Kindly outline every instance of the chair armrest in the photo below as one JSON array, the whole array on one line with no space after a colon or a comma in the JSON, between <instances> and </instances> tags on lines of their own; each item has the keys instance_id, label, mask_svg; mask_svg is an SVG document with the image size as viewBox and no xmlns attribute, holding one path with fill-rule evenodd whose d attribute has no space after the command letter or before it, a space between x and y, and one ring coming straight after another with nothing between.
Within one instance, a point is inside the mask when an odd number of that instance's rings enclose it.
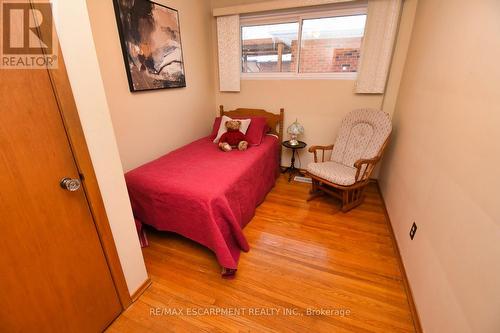
<instances>
[{"instance_id":1,"label":"chair armrest","mask_svg":"<svg viewBox=\"0 0 500 333\"><path fill-rule=\"evenodd\" d=\"M318 160L317 157L317 150L321 150L322 152L322 162L324 162L324 159L325 151L333 150L334 145L330 145L326 146L314 145L316 146L312 146L307 150L310 152L314 154L314 161L316 164Z\"/></svg>"},{"instance_id":2,"label":"chair armrest","mask_svg":"<svg viewBox=\"0 0 500 333\"><path fill-rule=\"evenodd\" d=\"M355 162L354 166L359 169L362 165L369 164L376 164L380 159L380 157L374 157L376 158L368 159L361 159Z\"/></svg>"},{"instance_id":3,"label":"chair armrest","mask_svg":"<svg viewBox=\"0 0 500 333\"><path fill-rule=\"evenodd\" d=\"M368 179L370 176L376 164L377 164L381 157L377 155L377 157L370 159L361 159L355 162L353 166L357 169L356 178L355 176L356 182L360 181L364 181ZM362 170L364 165L366 165L366 167Z\"/></svg>"}]
</instances>

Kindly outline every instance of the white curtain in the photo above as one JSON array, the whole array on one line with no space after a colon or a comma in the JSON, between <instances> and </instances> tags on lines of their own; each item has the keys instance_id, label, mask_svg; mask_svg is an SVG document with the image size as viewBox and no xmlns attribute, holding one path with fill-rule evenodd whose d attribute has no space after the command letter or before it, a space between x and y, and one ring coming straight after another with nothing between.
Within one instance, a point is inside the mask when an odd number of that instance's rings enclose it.
<instances>
[{"instance_id":1,"label":"white curtain","mask_svg":"<svg viewBox=\"0 0 500 333\"><path fill-rule=\"evenodd\" d=\"M240 92L240 28L239 15L230 15L228 16L221 16L217 17L218 54L220 91L227 92Z\"/></svg>"},{"instance_id":2,"label":"white curtain","mask_svg":"<svg viewBox=\"0 0 500 333\"><path fill-rule=\"evenodd\" d=\"M380 94L384 93L391 62L393 50L397 33L402 3L402 0L368 0L368 12L364 38L361 50L361 55L360 64L358 70L358 77L356 85L356 93L369 93Z\"/></svg>"}]
</instances>

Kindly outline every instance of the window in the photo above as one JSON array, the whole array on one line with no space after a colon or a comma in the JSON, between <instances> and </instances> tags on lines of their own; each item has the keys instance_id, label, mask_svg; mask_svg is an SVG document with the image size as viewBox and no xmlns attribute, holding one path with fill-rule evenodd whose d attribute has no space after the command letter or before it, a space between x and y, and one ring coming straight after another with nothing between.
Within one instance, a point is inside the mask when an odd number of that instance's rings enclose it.
<instances>
[{"instance_id":1,"label":"window","mask_svg":"<svg viewBox=\"0 0 500 333\"><path fill-rule=\"evenodd\" d=\"M247 73L276 72L294 72L296 65L296 58L292 49L297 47L299 24L296 22L292 23L287 23L267 25L262 25L242 27L242 72Z\"/></svg>"},{"instance_id":2,"label":"window","mask_svg":"<svg viewBox=\"0 0 500 333\"><path fill-rule=\"evenodd\" d=\"M281 76L302 78L323 76L328 78L341 77L351 78L356 75L360 54L360 50L366 22L366 6L344 10L294 13L290 14L241 18L241 67L242 77L270 77Z\"/></svg>"},{"instance_id":3,"label":"window","mask_svg":"<svg viewBox=\"0 0 500 333\"><path fill-rule=\"evenodd\" d=\"M302 26L302 33L300 55L300 62L299 71L304 73L357 72L357 66L360 55L361 41L363 37L366 15L357 15L355 16L348 16L303 20Z\"/></svg>"}]
</instances>

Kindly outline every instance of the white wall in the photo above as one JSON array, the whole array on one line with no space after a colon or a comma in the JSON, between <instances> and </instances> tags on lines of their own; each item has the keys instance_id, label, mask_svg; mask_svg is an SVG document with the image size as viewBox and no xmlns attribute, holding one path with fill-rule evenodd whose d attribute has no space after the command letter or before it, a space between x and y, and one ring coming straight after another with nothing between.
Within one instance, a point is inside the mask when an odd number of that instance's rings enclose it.
<instances>
[{"instance_id":1,"label":"white wall","mask_svg":"<svg viewBox=\"0 0 500 333\"><path fill-rule=\"evenodd\" d=\"M395 132L382 167L380 182L424 331L432 333L467 332L500 333L500 204L498 190L500 186L499 166L500 162L500 0L469 1L419 0L407 60L394 115ZM414 241L407 236L414 220L419 227Z\"/></svg>"},{"instance_id":2,"label":"white wall","mask_svg":"<svg viewBox=\"0 0 500 333\"><path fill-rule=\"evenodd\" d=\"M70 81L81 121L103 199L120 260L130 294L135 292L147 278L147 274L139 244L122 168L107 104L92 36L85 0L73 0L69 1L59 0L55 2L56 25Z\"/></svg>"},{"instance_id":3,"label":"white wall","mask_svg":"<svg viewBox=\"0 0 500 333\"><path fill-rule=\"evenodd\" d=\"M100 68L120 156L125 171L135 168L210 133L216 108L213 86L213 75L210 31L211 9L209 0L156 0L156 2L178 10L179 16L186 80L186 87L133 93L129 90L112 0L87 0L90 21Z\"/></svg>"}]
</instances>

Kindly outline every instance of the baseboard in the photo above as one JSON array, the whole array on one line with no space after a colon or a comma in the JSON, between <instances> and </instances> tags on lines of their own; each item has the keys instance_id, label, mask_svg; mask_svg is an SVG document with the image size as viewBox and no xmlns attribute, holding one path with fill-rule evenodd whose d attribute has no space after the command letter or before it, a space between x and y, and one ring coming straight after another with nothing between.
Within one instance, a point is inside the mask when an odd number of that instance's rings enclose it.
<instances>
[{"instance_id":1,"label":"baseboard","mask_svg":"<svg viewBox=\"0 0 500 333\"><path fill-rule=\"evenodd\" d=\"M414 301L413 293L410 286L405 268L403 263L402 258L392 225L387 209L386 203L379 185L378 180L374 179L371 179L371 182L375 183L381 197L384 208L384 213L389 225L389 229L393 245L396 251L397 256L400 269L403 278L403 282L406 293L408 297L408 301L410 309L412 316L415 331L419 333L423 333L422 327L420 321L419 315Z\"/></svg>"},{"instance_id":2,"label":"baseboard","mask_svg":"<svg viewBox=\"0 0 500 333\"><path fill-rule=\"evenodd\" d=\"M132 302L135 302L150 286L152 282L150 278L148 277L143 283L131 296Z\"/></svg>"}]
</instances>

